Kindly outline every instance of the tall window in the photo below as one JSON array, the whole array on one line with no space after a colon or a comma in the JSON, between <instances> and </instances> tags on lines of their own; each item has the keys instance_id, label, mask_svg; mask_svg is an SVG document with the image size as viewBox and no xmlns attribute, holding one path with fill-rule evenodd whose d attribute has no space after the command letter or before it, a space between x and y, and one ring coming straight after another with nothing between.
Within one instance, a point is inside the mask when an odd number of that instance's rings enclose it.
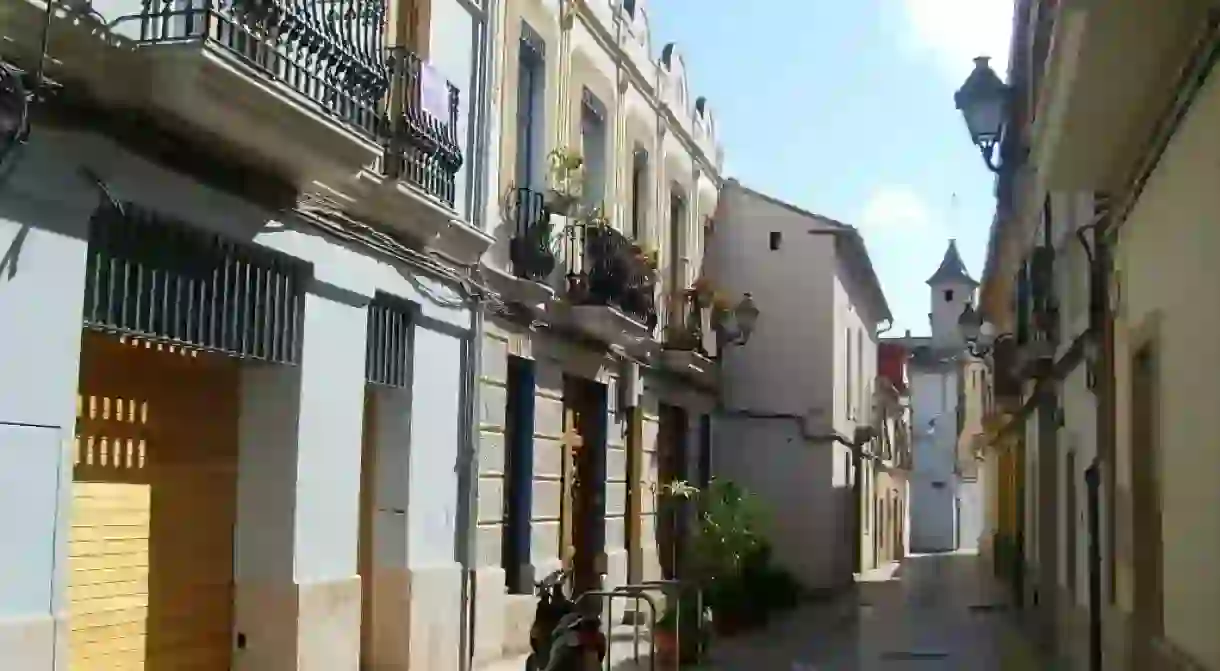
<instances>
[{"instance_id":1,"label":"tall window","mask_svg":"<svg viewBox=\"0 0 1220 671\"><path fill-rule=\"evenodd\" d=\"M853 371L853 351L852 332L849 327L845 332L846 349L844 370L843 373L845 381L845 411L848 418L850 419L854 418Z\"/></svg>"},{"instance_id":2,"label":"tall window","mask_svg":"<svg viewBox=\"0 0 1220 671\"><path fill-rule=\"evenodd\" d=\"M863 363L863 356L864 352L863 341L863 330L856 330L856 376L859 383L859 388L860 398L858 404L859 421L865 421L867 418L866 414L868 409L867 386L864 374Z\"/></svg>"},{"instance_id":3,"label":"tall window","mask_svg":"<svg viewBox=\"0 0 1220 671\"><path fill-rule=\"evenodd\" d=\"M631 179L631 202L630 225L628 233L632 238L638 240L643 232L643 225L646 220L647 196L647 173L649 157L647 151L637 145L634 150L633 157Z\"/></svg>"},{"instance_id":4,"label":"tall window","mask_svg":"<svg viewBox=\"0 0 1220 671\"><path fill-rule=\"evenodd\" d=\"M672 183L670 191L669 224L669 249L672 287L679 287L683 286L682 270L680 262L682 255L683 230L685 225L687 210L686 195L676 183Z\"/></svg>"},{"instance_id":5,"label":"tall window","mask_svg":"<svg viewBox=\"0 0 1220 671\"><path fill-rule=\"evenodd\" d=\"M606 107L588 88L582 90L581 116L580 120L582 148L582 153L584 160L584 178L582 186L585 205L591 207L604 205L606 181L606 147L608 140Z\"/></svg>"},{"instance_id":6,"label":"tall window","mask_svg":"<svg viewBox=\"0 0 1220 671\"><path fill-rule=\"evenodd\" d=\"M545 65L545 42L528 24L522 23L518 57L517 148L515 181L518 186L540 190L544 180L544 155Z\"/></svg>"}]
</instances>

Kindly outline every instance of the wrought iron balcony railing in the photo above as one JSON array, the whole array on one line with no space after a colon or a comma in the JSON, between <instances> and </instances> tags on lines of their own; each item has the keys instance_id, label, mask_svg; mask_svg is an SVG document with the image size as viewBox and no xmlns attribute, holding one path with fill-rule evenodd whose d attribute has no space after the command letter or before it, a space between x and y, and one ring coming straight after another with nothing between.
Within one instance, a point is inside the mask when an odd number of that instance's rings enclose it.
<instances>
[{"instance_id":1,"label":"wrought iron balcony railing","mask_svg":"<svg viewBox=\"0 0 1220 671\"><path fill-rule=\"evenodd\" d=\"M452 207L456 199L455 176L463 161L456 134L460 99L458 89L449 82L438 83L423 75L425 68L418 57L405 48L385 49L386 0L145 0L141 13L118 20L120 24L136 25L132 36L141 47L202 43L217 46L263 76L290 89L353 132L385 147L384 169L390 176L410 183Z\"/></svg>"},{"instance_id":2,"label":"wrought iron balcony railing","mask_svg":"<svg viewBox=\"0 0 1220 671\"><path fill-rule=\"evenodd\" d=\"M384 51L385 0L145 0L141 14L120 21L139 21L137 42L142 46L200 42L215 43L264 76L288 86L352 129L375 140L384 135L384 100L389 86L390 74Z\"/></svg>"},{"instance_id":3,"label":"wrought iron balcony railing","mask_svg":"<svg viewBox=\"0 0 1220 671\"><path fill-rule=\"evenodd\" d=\"M642 249L616 230L601 221L573 225L565 234L567 269L567 297L573 303L583 305L602 305L619 308L626 315L652 329L656 327L657 317L655 301L655 273L648 264Z\"/></svg>"},{"instance_id":4,"label":"wrought iron balcony railing","mask_svg":"<svg viewBox=\"0 0 1220 671\"><path fill-rule=\"evenodd\" d=\"M459 110L459 90L449 82L444 82L447 110L431 112L430 108L445 106L445 100L432 104L425 98L431 94L426 89L424 67L419 57L404 48L396 48L391 51L390 61L392 74L391 97L388 113L391 131L385 165L389 174L412 184L449 205L454 206L456 191L455 175L464 162L456 134ZM443 119L437 116L442 113L447 114Z\"/></svg>"},{"instance_id":5,"label":"wrought iron balcony railing","mask_svg":"<svg viewBox=\"0 0 1220 671\"><path fill-rule=\"evenodd\" d=\"M510 196L510 205L514 226L514 233L510 241L509 251L513 274L517 277L543 283L552 273L556 265L553 230L543 194L527 188L516 188Z\"/></svg>"}]
</instances>

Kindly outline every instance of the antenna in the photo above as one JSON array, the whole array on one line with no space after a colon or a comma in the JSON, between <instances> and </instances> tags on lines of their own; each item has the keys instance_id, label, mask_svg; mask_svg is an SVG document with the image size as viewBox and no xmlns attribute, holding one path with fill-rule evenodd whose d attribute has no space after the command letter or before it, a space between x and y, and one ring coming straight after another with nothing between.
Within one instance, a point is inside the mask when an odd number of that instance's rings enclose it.
<instances>
[{"instance_id":1,"label":"antenna","mask_svg":"<svg viewBox=\"0 0 1220 671\"><path fill-rule=\"evenodd\" d=\"M959 220L958 196L956 192L952 192L950 200L949 235L951 239L956 238L959 232L958 230Z\"/></svg>"}]
</instances>

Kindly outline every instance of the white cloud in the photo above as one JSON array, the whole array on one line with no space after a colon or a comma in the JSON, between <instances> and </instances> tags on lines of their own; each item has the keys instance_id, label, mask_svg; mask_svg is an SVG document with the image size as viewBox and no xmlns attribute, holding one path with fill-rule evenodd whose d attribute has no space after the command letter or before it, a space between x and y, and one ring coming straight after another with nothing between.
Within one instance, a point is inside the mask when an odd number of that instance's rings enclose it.
<instances>
[{"instance_id":1,"label":"white cloud","mask_svg":"<svg viewBox=\"0 0 1220 671\"><path fill-rule=\"evenodd\" d=\"M891 185L876 189L870 196L863 208L857 222L866 235L916 235L920 236L943 235L943 225L932 213L925 201L911 188L902 185Z\"/></svg>"},{"instance_id":2,"label":"white cloud","mask_svg":"<svg viewBox=\"0 0 1220 671\"><path fill-rule=\"evenodd\" d=\"M943 71L955 84L969 73L972 66L972 59L978 56L991 56L993 68L1003 77L1007 65L1014 4L1012 0L898 0L903 5L912 48L934 57Z\"/></svg>"}]
</instances>

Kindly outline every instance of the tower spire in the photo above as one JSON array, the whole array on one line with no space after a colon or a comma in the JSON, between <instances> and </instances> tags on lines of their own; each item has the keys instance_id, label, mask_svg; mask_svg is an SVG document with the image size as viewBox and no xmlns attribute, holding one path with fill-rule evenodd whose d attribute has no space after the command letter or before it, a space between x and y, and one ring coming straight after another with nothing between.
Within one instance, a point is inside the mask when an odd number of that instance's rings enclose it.
<instances>
[{"instance_id":1,"label":"tower spire","mask_svg":"<svg viewBox=\"0 0 1220 671\"><path fill-rule=\"evenodd\" d=\"M950 239L949 244L939 267L927 281L927 285L936 285L953 283L960 284L968 284L972 287L978 287L978 282L971 277L966 269L956 245L956 239Z\"/></svg>"}]
</instances>

